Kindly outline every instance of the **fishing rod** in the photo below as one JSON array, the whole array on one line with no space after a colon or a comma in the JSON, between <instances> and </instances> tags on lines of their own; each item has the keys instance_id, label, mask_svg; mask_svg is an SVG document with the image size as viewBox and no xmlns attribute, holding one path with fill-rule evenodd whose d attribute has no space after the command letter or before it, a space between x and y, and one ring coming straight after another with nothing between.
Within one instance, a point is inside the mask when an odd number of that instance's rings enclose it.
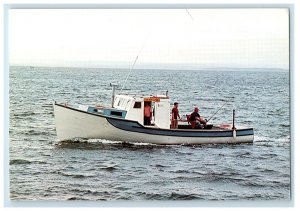
<instances>
[{"instance_id":1,"label":"fishing rod","mask_svg":"<svg viewBox=\"0 0 300 211\"><path fill-rule=\"evenodd\" d=\"M230 102L230 100L228 100L226 101L225 102L212 116L205 122L209 122L222 108L229 102ZM234 100L234 97L230 97L233 98Z\"/></svg>"}]
</instances>

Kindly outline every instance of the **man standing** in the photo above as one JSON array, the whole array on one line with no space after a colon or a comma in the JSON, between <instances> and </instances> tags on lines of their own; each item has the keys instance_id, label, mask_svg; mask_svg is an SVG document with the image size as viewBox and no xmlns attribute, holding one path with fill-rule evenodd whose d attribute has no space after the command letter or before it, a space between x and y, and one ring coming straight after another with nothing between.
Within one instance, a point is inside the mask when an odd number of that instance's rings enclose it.
<instances>
[{"instance_id":1,"label":"man standing","mask_svg":"<svg viewBox=\"0 0 300 211\"><path fill-rule=\"evenodd\" d=\"M145 102L144 109L144 125L151 125L152 110L150 102Z\"/></svg>"},{"instance_id":2,"label":"man standing","mask_svg":"<svg viewBox=\"0 0 300 211\"><path fill-rule=\"evenodd\" d=\"M172 115L171 128L173 129L177 129L178 127L178 121L177 117L178 118L180 119L178 107L178 103L176 102L175 101L174 106L172 110Z\"/></svg>"}]
</instances>

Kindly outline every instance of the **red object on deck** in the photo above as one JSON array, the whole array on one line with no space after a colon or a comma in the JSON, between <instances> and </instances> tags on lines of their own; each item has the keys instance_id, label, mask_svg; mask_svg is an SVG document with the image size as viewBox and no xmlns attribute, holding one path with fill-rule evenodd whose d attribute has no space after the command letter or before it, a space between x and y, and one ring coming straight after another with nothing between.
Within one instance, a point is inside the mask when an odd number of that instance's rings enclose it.
<instances>
[{"instance_id":1,"label":"red object on deck","mask_svg":"<svg viewBox=\"0 0 300 211\"><path fill-rule=\"evenodd\" d=\"M221 124L220 127L223 128L230 128L232 126L229 124Z\"/></svg>"},{"instance_id":2,"label":"red object on deck","mask_svg":"<svg viewBox=\"0 0 300 211\"><path fill-rule=\"evenodd\" d=\"M186 115L187 119L187 121L191 126L191 127L193 130L196 126L196 121L190 121L190 119L191 115Z\"/></svg>"}]
</instances>

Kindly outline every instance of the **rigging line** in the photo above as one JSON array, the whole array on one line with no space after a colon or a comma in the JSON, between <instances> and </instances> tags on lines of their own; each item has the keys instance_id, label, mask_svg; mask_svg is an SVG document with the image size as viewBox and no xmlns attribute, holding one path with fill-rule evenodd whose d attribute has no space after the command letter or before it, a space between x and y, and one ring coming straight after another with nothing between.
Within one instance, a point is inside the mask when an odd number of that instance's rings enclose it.
<instances>
[{"instance_id":1,"label":"rigging line","mask_svg":"<svg viewBox=\"0 0 300 211\"><path fill-rule=\"evenodd\" d=\"M142 51L145 46L146 42L147 41L150 34L150 32L149 32L141 48L138 53L138 55L137 55L133 64L130 69L129 73L128 73L123 85L121 89L121 91L123 90L124 86L125 86L128 79L138 59L140 54L141 54Z\"/></svg>"},{"instance_id":2,"label":"rigging line","mask_svg":"<svg viewBox=\"0 0 300 211\"><path fill-rule=\"evenodd\" d=\"M131 72L135 64L138 59L139 55L138 54L133 64L130 69L129 73L128 73L124 83L121 89L121 91L122 91L127 81L127 79L128 79Z\"/></svg>"},{"instance_id":3,"label":"rigging line","mask_svg":"<svg viewBox=\"0 0 300 211\"><path fill-rule=\"evenodd\" d=\"M186 11L191 18L193 21L194 19L188 10L187 8Z\"/></svg>"}]
</instances>

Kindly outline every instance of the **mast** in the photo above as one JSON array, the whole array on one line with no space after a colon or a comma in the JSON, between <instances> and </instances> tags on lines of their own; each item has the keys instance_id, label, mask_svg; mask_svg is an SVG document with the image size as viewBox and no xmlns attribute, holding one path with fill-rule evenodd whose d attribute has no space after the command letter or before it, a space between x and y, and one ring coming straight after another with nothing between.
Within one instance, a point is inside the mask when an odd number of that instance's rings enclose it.
<instances>
[{"instance_id":1,"label":"mast","mask_svg":"<svg viewBox=\"0 0 300 211\"><path fill-rule=\"evenodd\" d=\"M113 109L114 105L115 91L115 90L118 85L116 84L110 83L110 85L112 88L112 95L111 106Z\"/></svg>"}]
</instances>

